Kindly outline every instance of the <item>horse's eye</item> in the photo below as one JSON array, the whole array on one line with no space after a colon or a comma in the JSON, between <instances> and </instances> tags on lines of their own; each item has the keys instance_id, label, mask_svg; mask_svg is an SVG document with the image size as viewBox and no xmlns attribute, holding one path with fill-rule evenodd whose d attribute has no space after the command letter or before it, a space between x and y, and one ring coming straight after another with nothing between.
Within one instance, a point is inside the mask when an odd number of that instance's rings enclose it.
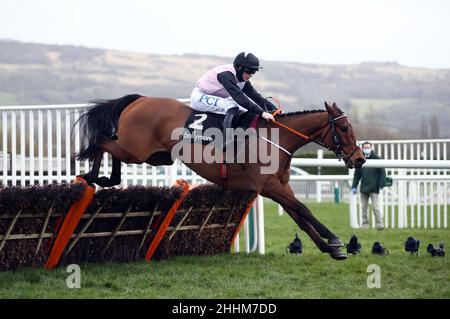
<instances>
[{"instance_id":1,"label":"horse's eye","mask_svg":"<svg viewBox=\"0 0 450 319\"><path fill-rule=\"evenodd\" d=\"M347 132L348 130L348 126L342 126L341 129L343 132Z\"/></svg>"}]
</instances>

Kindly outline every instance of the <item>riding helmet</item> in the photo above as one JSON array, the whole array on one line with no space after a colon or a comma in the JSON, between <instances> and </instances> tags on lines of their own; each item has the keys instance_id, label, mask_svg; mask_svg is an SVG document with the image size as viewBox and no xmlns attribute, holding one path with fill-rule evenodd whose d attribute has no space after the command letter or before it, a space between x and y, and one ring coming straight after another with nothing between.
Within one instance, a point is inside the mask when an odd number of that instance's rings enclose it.
<instances>
[{"instance_id":1,"label":"riding helmet","mask_svg":"<svg viewBox=\"0 0 450 319\"><path fill-rule=\"evenodd\" d=\"M245 54L245 52L240 52L235 58L233 64L237 67L241 66L241 67L254 70L257 71L261 69L260 65L259 60L256 56L251 53Z\"/></svg>"}]
</instances>

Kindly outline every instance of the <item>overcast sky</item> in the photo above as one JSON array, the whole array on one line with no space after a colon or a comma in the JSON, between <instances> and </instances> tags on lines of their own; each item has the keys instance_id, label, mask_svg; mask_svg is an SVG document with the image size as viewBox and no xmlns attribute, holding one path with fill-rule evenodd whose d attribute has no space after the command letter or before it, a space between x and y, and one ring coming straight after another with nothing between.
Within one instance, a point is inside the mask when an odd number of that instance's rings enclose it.
<instances>
[{"instance_id":1,"label":"overcast sky","mask_svg":"<svg viewBox=\"0 0 450 319\"><path fill-rule=\"evenodd\" d=\"M199 53L231 57L242 51L251 51L263 60L291 61L309 63L342 64L352 64L369 61L395 61L404 65L440 68L450 68L450 0L312 0L308 1L282 0L265 1L261 0L129 0L123 1L101 0L0 0L0 38L51 44L71 44L149 53L168 54Z\"/></svg>"}]
</instances>

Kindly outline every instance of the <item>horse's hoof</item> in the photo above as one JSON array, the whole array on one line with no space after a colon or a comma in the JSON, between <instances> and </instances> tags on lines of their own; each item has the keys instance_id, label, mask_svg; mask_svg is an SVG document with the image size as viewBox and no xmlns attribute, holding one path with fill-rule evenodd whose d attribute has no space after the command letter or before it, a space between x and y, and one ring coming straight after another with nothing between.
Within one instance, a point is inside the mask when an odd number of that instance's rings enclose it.
<instances>
[{"instance_id":1,"label":"horse's hoof","mask_svg":"<svg viewBox=\"0 0 450 319\"><path fill-rule=\"evenodd\" d=\"M329 239L328 242L329 246L334 247L344 247L344 244L339 238L335 237L336 238Z\"/></svg>"},{"instance_id":2,"label":"horse's hoof","mask_svg":"<svg viewBox=\"0 0 450 319\"><path fill-rule=\"evenodd\" d=\"M330 255L333 259L338 260L342 260L347 259L347 254L345 252L338 248L333 248L331 252L330 251Z\"/></svg>"},{"instance_id":3,"label":"horse's hoof","mask_svg":"<svg viewBox=\"0 0 450 319\"><path fill-rule=\"evenodd\" d=\"M105 188L106 187L111 187L120 184L120 181L115 180L117 179L112 179L105 177L101 177L97 179L96 184L100 186L101 187Z\"/></svg>"}]
</instances>

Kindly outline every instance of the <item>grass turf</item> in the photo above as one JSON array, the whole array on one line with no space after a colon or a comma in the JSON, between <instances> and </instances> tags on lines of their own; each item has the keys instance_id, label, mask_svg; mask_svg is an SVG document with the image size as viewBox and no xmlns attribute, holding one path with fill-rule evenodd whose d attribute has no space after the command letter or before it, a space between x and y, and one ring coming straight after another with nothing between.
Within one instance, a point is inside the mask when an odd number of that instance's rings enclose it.
<instances>
[{"instance_id":1,"label":"grass turf","mask_svg":"<svg viewBox=\"0 0 450 319\"><path fill-rule=\"evenodd\" d=\"M363 247L361 254L343 261L335 261L326 254L321 253L303 232L299 232L297 227L287 214L278 217L276 206L271 202L265 202L266 255L240 253L198 257L174 257L169 260L149 263L141 262L123 264L81 265L81 289L67 289L66 281L69 275L64 266L52 271L30 268L0 273L0 298L276 298L450 298L450 270L448 258L431 258L425 251L429 242L436 245L441 241L450 242L450 233L448 229L387 229L383 231L369 230L354 230L349 227L348 205L327 203L321 204L311 203L307 204L317 217L344 241L348 241L351 235L355 234L359 237ZM381 270L381 289L367 289L367 279L370 274L366 268L371 264L378 264ZM409 235L421 239L420 256L413 256L404 251L403 244ZM300 256L285 253L286 247L293 239L297 231L303 243L303 252ZM385 257L370 255L370 249L374 241L381 241L391 254Z\"/></svg>"}]
</instances>

